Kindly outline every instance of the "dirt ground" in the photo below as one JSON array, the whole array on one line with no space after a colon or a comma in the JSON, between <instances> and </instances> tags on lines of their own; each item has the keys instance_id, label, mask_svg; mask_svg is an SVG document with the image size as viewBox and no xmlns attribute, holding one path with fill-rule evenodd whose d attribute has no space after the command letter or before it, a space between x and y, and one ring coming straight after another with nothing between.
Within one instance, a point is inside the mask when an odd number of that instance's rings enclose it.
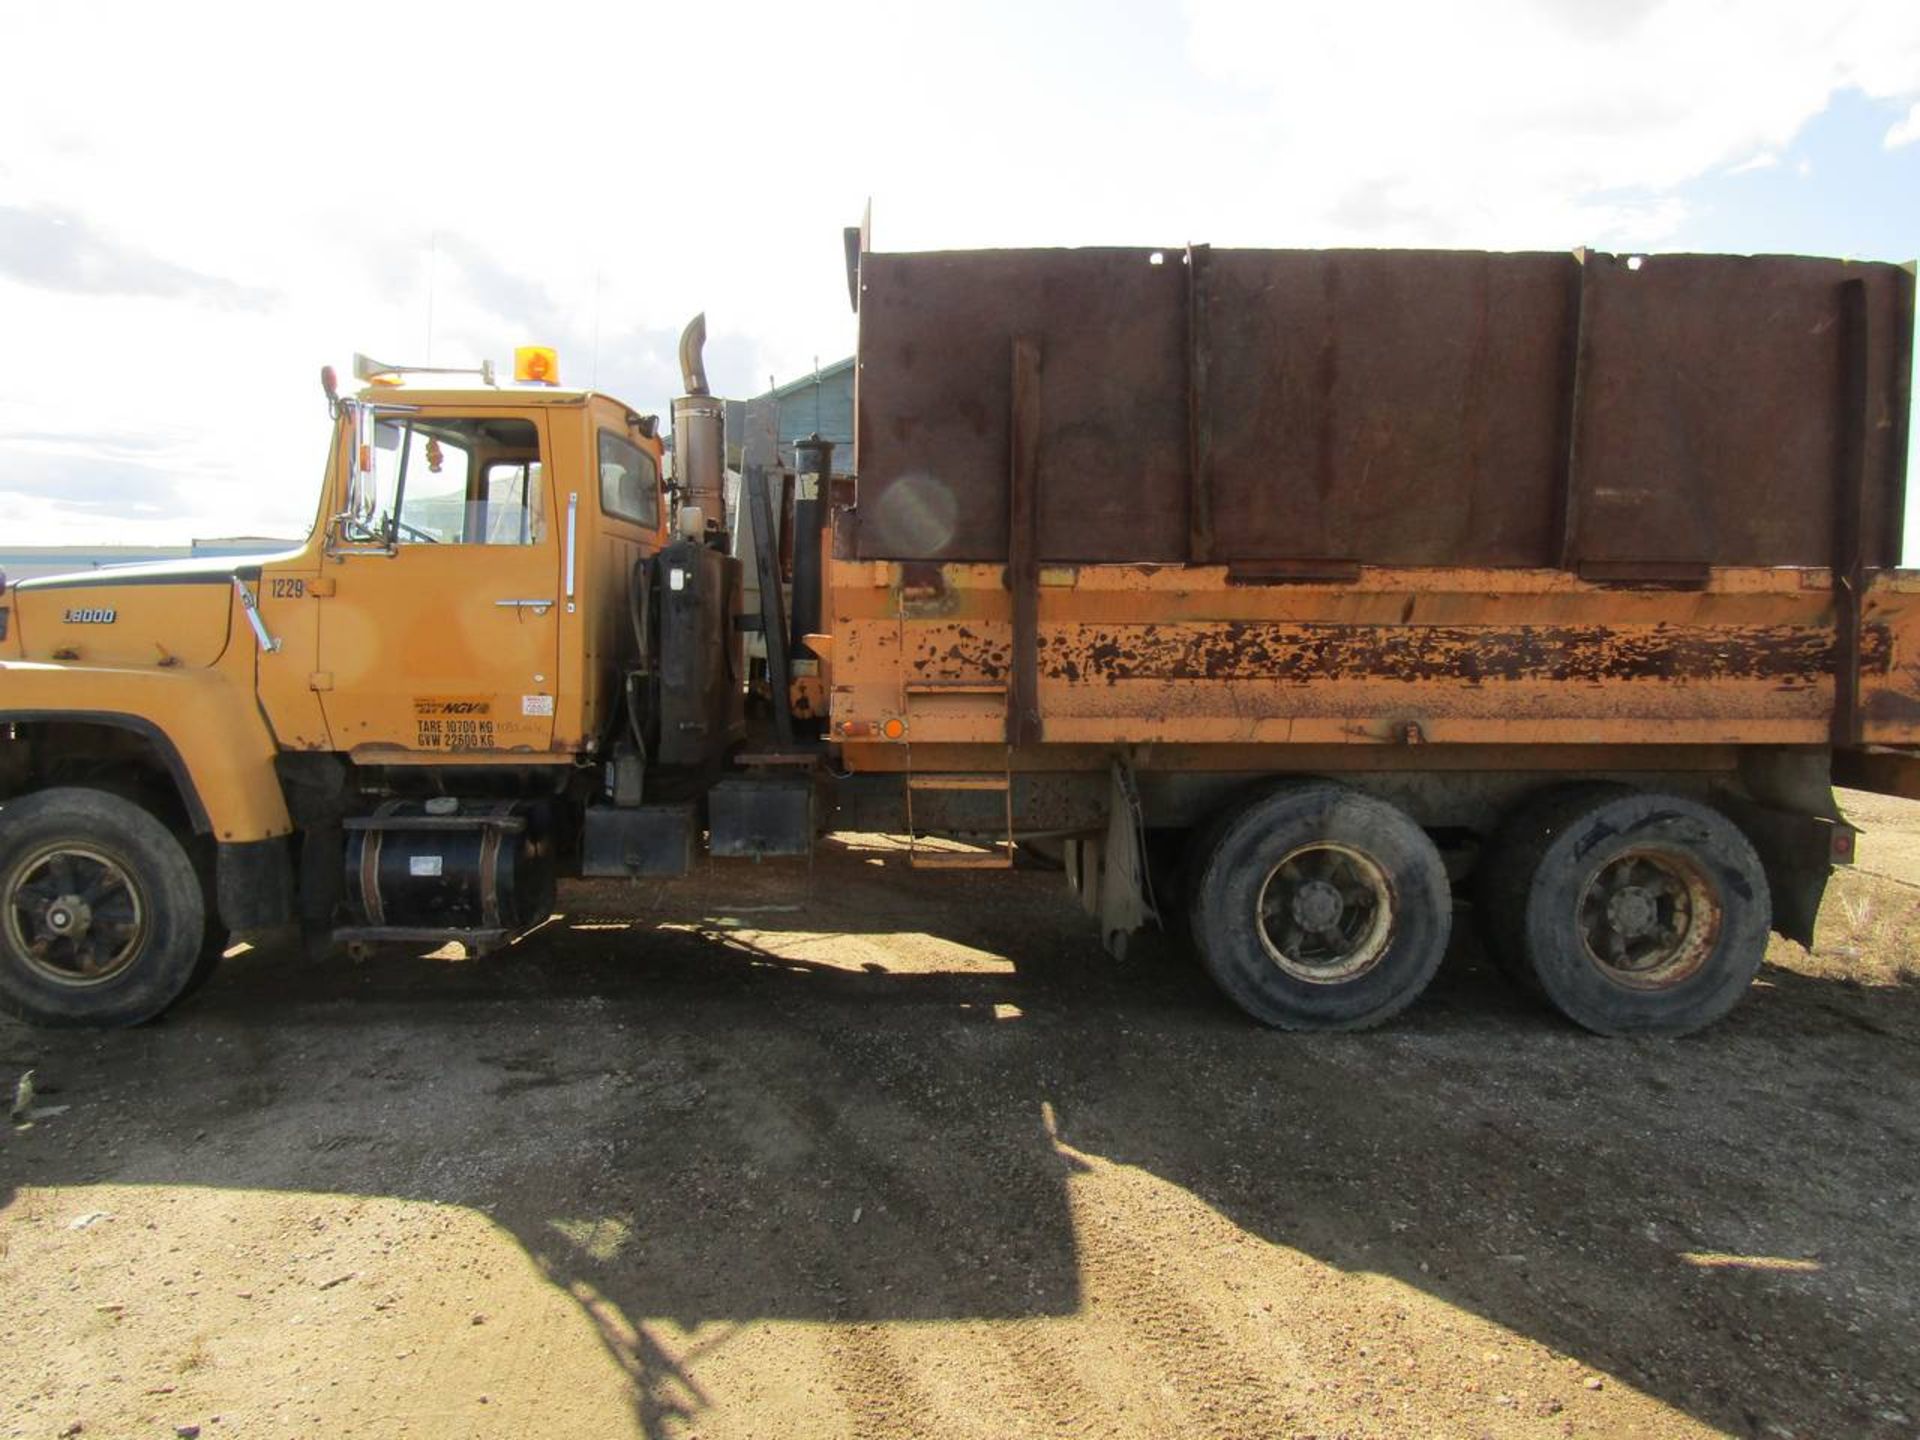
<instances>
[{"instance_id":1,"label":"dirt ground","mask_svg":"<svg viewBox=\"0 0 1920 1440\"><path fill-rule=\"evenodd\" d=\"M1920 807L1857 797L1862 863L1831 888L1815 953L1779 942L1753 996L1724 1024L1684 1042L1604 1042L1574 1031L1505 988L1462 935L1431 994L1385 1031L1337 1038L1268 1034L1233 1012L1170 941L1108 960L1053 874L913 873L885 839L842 836L810 867L717 864L691 883L569 888L565 915L507 952L476 961L398 954L312 966L283 953L242 953L164 1021L132 1032L47 1034L0 1022L0 1085L33 1068L43 1116L0 1136L0 1431L9 1436L837 1437L928 1436L1893 1436L1920 1422Z\"/></svg>"}]
</instances>

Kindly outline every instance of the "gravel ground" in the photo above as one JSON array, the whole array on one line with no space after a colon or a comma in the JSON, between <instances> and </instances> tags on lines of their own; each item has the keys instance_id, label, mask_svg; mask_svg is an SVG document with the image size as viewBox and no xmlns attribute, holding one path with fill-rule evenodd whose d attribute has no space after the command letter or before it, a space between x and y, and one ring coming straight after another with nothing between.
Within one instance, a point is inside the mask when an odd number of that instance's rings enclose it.
<instances>
[{"instance_id":1,"label":"gravel ground","mask_svg":"<svg viewBox=\"0 0 1920 1440\"><path fill-rule=\"evenodd\" d=\"M1723 1025L1686 1041L1603 1042L1574 1031L1504 987L1462 934L1430 995L1383 1032L1328 1038L1264 1033L1220 1001L1179 946L1159 940L1111 962L1052 874L913 873L884 838L840 836L810 865L719 865L672 887L569 887L564 918L482 961L399 954L313 966L283 952L242 953L163 1022L131 1032L44 1034L0 1021L0 1084L32 1068L45 1115L0 1139L0 1436L207 1436L1451 1436L1912 1435L1919 1419L1920 807L1860 797L1861 864L1832 887L1815 953L1779 941L1754 995Z\"/></svg>"}]
</instances>

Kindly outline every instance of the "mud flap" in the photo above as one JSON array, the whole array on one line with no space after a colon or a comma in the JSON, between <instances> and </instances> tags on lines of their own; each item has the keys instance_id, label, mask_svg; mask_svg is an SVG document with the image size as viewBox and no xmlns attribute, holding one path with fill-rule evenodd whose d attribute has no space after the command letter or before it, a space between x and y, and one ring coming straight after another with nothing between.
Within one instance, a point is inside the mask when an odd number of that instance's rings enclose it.
<instances>
[{"instance_id":1,"label":"mud flap","mask_svg":"<svg viewBox=\"0 0 1920 1440\"><path fill-rule=\"evenodd\" d=\"M1843 819L1787 812L1733 796L1716 796L1721 808L1739 825L1761 857L1773 903L1772 930L1811 949L1815 922L1833 865L1852 863L1855 829Z\"/></svg>"},{"instance_id":2,"label":"mud flap","mask_svg":"<svg viewBox=\"0 0 1920 1440\"><path fill-rule=\"evenodd\" d=\"M1151 923L1157 925L1160 917L1152 896L1145 850L1145 833L1139 797L1132 771L1118 758L1111 765L1107 812L1108 822L1104 834L1066 840L1064 858L1068 881L1087 913L1098 917L1103 946L1116 959L1123 959L1131 934Z\"/></svg>"},{"instance_id":3,"label":"mud flap","mask_svg":"<svg viewBox=\"0 0 1920 1440\"><path fill-rule=\"evenodd\" d=\"M219 920L235 935L257 935L291 925L296 918L293 869L287 836L248 842L220 842L216 851L216 903Z\"/></svg>"}]
</instances>

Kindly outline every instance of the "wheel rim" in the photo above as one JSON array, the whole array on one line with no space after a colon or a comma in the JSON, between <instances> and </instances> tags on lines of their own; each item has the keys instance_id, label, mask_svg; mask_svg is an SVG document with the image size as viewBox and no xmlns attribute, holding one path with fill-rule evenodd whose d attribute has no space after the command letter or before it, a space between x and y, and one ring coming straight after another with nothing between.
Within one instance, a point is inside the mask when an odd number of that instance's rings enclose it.
<instances>
[{"instance_id":1,"label":"wheel rim","mask_svg":"<svg viewBox=\"0 0 1920 1440\"><path fill-rule=\"evenodd\" d=\"M41 977L69 987L95 986L115 978L132 964L145 941L149 918L140 887L122 862L98 849L65 843L43 849L15 868L5 896L4 921L9 948Z\"/></svg>"},{"instance_id":2,"label":"wheel rim","mask_svg":"<svg viewBox=\"0 0 1920 1440\"><path fill-rule=\"evenodd\" d=\"M1609 978L1632 989L1659 990L1678 985L1699 971L1712 953L1720 931L1722 911L1716 891L1703 869L1691 858L1675 851L1643 848L1626 851L1608 860L1585 886L1577 908L1577 922L1588 957Z\"/></svg>"},{"instance_id":3,"label":"wheel rim","mask_svg":"<svg viewBox=\"0 0 1920 1440\"><path fill-rule=\"evenodd\" d=\"M1302 846L1281 859L1263 880L1256 902L1257 931L1270 961L1289 976L1315 984L1345 983L1371 970L1384 955L1392 932L1393 892L1384 870L1362 852L1330 842Z\"/></svg>"}]
</instances>

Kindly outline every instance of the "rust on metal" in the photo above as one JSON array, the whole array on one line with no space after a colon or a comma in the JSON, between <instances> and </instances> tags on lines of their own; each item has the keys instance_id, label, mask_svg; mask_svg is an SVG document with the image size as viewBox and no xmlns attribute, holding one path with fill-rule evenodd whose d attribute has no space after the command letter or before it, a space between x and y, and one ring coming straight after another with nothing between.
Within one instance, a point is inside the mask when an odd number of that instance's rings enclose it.
<instances>
[{"instance_id":1,"label":"rust on metal","mask_svg":"<svg viewBox=\"0 0 1920 1440\"><path fill-rule=\"evenodd\" d=\"M1590 360L1587 355L1588 251L1582 248L1574 250L1569 303L1566 313L1571 317L1562 343L1566 398L1558 413L1557 447L1559 462L1549 534L1557 543L1554 562L1561 569L1578 570L1582 564L1577 535L1580 521L1579 426Z\"/></svg>"},{"instance_id":2,"label":"rust on metal","mask_svg":"<svg viewBox=\"0 0 1920 1440\"><path fill-rule=\"evenodd\" d=\"M864 256L857 433L859 485L858 557L1002 562L1006 559L1011 406L1009 348L1016 334L1038 337L1046 358L1041 386L1037 505L1041 560L1182 562L1187 556L1185 279L1178 263L1152 265L1147 250L1069 250Z\"/></svg>"},{"instance_id":3,"label":"rust on metal","mask_svg":"<svg viewBox=\"0 0 1920 1440\"><path fill-rule=\"evenodd\" d=\"M1186 250L1188 375L1186 392L1188 439L1188 562L1203 565L1211 560L1215 552L1211 494L1212 428L1209 383L1211 359L1209 328L1207 276L1210 247L1195 244Z\"/></svg>"},{"instance_id":4,"label":"rust on metal","mask_svg":"<svg viewBox=\"0 0 1920 1440\"><path fill-rule=\"evenodd\" d=\"M1475 685L1524 680L1577 683L1734 680L1810 686L1831 676L1835 652L1833 635L1821 627L1727 628L1674 625L1629 629L1602 625L1479 627L1234 622L1113 627L1093 624L1041 631L1039 651L1040 674L1048 680L1110 684L1130 680L1264 680L1283 687L1346 681L1449 681ZM958 644L906 657L915 672L954 665L991 674L993 648L971 651ZM1859 666L1869 674L1886 674L1891 660L1891 632L1877 624L1864 632Z\"/></svg>"},{"instance_id":5,"label":"rust on metal","mask_svg":"<svg viewBox=\"0 0 1920 1440\"><path fill-rule=\"evenodd\" d=\"M1585 342L1589 359L1577 422L1580 557L1584 559L1826 566L1834 553L1833 459L1846 418L1840 404L1843 355L1835 341L1838 290L1856 279L1872 309L1912 314L1912 277L1896 267L1793 258L1702 256L1588 257ZM1897 554L1903 457L1893 455L1876 432L1863 458L1875 480L1873 514L1863 517L1863 538L1878 564L1891 564ZM1869 363L1882 409L1891 409L1899 380L1892 350L1883 346Z\"/></svg>"},{"instance_id":6,"label":"rust on metal","mask_svg":"<svg viewBox=\"0 0 1920 1440\"><path fill-rule=\"evenodd\" d=\"M1350 560L1369 565L1566 566L1584 562L1828 566L1834 549L1833 458L1840 442L1842 359L1835 337L1837 287L1856 282L1871 326L1865 353L1862 548L1867 566L1894 564L1899 538L1913 277L1898 266L1778 257L1194 250L1183 265L1180 249L866 254L862 264L858 555L864 558L1004 561L1010 409L1006 351L1016 333L1036 336L1046 353L1037 472L1041 563Z\"/></svg>"},{"instance_id":7,"label":"rust on metal","mask_svg":"<svg viewBox=\"0 0 1920 1440\"><path fill-rule=\"evenodd\" d=\"M1038 691L1038 585L1036 479L1040 425L1041 350L1038 340L1022 335L1012 345L1011 451L1008 482L1009 510L1008 578L1011 597L1013 662L1007 699L1006 736L1009 745L1031 744L1043 738Z\"/></svg>"},{"instance_id":8,"label":"rust on metal","mask_svg":"<svg viewBox=\"0 0 1920 1440\"><path fill-rule=\"evenodd\" d=\"M1603 584L1686 589L1705 589L1711 579L1711 567L1703 562L1681 561L1649 561L1583 560L1573 567L1583 580Z\"/></svg>"},{"instance_id":9,"label":"rust on metal","mask_svg":"<svg viewBox=\"0 0 1920 1440\"><path fill-rule=\"evenodd\" d=\"M1356 561L1322 560L1271 560L1267 561L1242 561L1229 564L1225 572L1228 585L1304 584L1309 583L1351 583L1359 579L1361 566Z\"/></svg>"},{"instance_id":10,"label":"rust on metal","mask_svg":"<svg viewBox=\"0 0 1920 1440\"><path fill-rule=\"evenodd\" d=\"M911 701L914 755L951 750L951 768L1071 762L1105 770L1104 746L1157 755L1236 754L1252 769L1307 764L1306 755L1420 744L1430 757L1559 747L1920 746L1920 575L1898 571L1915 278L1899 266L1776 257L1253 251L1121 249L863 256L857 507L835 520L832 707L854 769L905 763L881 737Z\"/></svg>"},{"instance_id":11,"label":"rust on metal","mask_svg":"<svg viewBox=\"0 0 1920 1440\"><path fill-rule=\"evenodd\" d=\"M1036 627L1038 676L1045 680L1109 685L1132 680L1261 680L1285 687L1334 683L1448 681L1474 686L1521 681L1568 683L1762 681L1780 688L1810 688L1829 679L1835 662L1836 638L1826 626L1783 624L1390 625L1332 621L1177 621L1120 624L1085 619ZM1017 666L1016 626L951 622L916 626L898 660L909 685L1007 684ZM1893 627L1878 621L1863 626L1856 669L1872 681L1893 675ZM1698 703L1712 709L1711 694Z\"/></svg>"},{"instance_id":12,"label":"rust on metal","mask_svg":"<svg viewBox=\"0 0 1920 1440\"><path fill-rule=\"evenodd\" d=\"M1850 278L1839 288L1839 417L1833 512L1834 540L1832 567L1835 614L1833 742L1847 747L1860 739L1859 712L1862 593L1865 579L1862 526L1866 503L1866 445L1870 423L1866 408L1871 345L1869 309L1864 282Z\"/></svg>"},{"instance_id":13,"label":"rust on metal","mask_svg":"<svg viewBox=\"0 0 1920 1440\"><path fill-rule=\"evenodd\" d=\"M920 602L936 602L947 594L946 578L942 567L935 563L908 561L899 565L899 592L905 600Z\"/></svg>"}]
</instances>

